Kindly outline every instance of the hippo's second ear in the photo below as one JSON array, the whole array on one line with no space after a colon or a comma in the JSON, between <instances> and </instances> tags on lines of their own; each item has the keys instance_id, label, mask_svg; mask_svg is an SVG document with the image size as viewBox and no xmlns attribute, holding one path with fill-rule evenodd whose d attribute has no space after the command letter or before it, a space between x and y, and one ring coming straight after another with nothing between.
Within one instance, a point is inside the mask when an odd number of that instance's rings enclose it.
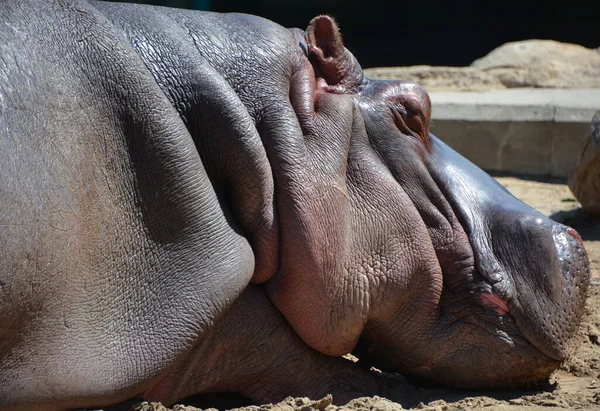
<instances>
[{"instance_id":1,"label":"hippo's second ear","mask_svg":"<svg viewBox=\"0 0 600 411\"><path fill-rule=\"evenodd\" d=\"M308 44L308 57L315 68L316 76L323 78L333 91L345 93L354 91L363 82L363 74L362 69L353 55L344 47L341 35L338 27L334 20L328 16L318 16L313 19L306 31L306 35Z\"/></svg>"}]
</instances>

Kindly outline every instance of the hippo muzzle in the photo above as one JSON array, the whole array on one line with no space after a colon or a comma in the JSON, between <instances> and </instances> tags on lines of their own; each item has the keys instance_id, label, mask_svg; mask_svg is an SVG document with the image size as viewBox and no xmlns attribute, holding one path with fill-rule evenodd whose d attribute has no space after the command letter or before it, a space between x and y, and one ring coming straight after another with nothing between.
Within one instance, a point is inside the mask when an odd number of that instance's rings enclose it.
<instances>
[{"instance_id":1,"label":"hippo muzzle","mask_svg":"<svg viewBox=\"0 0 600 411\"><path fill-rule=\"evenodd\" d=\"M560 361L565 360L568 350L569 337L573 335L583 314L586 290L589 282L589 263L581 239L575 230L553 221L515 198L501 185L439 140L434 139L434 154L440 174L437 180L450 199L468 236L475 255L476 270L489 286L482 295L484 303L495 307L498 314L512 316L516 326L529 342L550 358Z\"/></svg>"},{"instance_id":2,"label":"hippo muzzle","mask_svg":"<svg viewBox=\"0 0 600 411\"><path fill-rule=\"evenodd\" d=\"M585 299L590 277L589 261L581 239L575 230L551 220L514 197L499 183L453 150L435 136L431 136L431 154L426 156L427 169L433 181L447 200L468 241L470 259L454 244L454 259L446 246L438 247L437 254L443 280L443 285L436 313L417 341L430 341L425 350L415 349L402 343L403 358L399 360L398 349L391 340L379 345L362 340L356 353L370 359L378 366L387 370L401 370L419 377L466 388L489 388L501 386L518 386L546 378L569 355L572 340L584 312ZM396 334L389 339L405 340Z\"/></svg>"}]
</instances>

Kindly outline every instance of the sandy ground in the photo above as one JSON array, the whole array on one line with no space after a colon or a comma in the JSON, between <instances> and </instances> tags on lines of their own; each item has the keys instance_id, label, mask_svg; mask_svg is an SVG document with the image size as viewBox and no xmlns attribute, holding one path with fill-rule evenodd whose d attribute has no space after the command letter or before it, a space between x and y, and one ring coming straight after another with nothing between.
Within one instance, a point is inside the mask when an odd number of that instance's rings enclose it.
<instances>
[{"instance_id":1,"label":"sandy ground","mask_svg":"<svg viewBox=\"0 0 600 411\"><path fill-rule=\"evenodd\" d=\"M340 407L333 406L329 397L316 401L298 398L290 398L280 404L247 407L235 409L245 411L270 410L285 411L300 410L304 411L315 410L397 410L403 408L425 410L469 410L474 409L497 410L552 410L571 409L600 410L600 220L594 221L584 216L564 182L548 181L540 181L511 177L496 177L500 182L515 195L538 210L556 220L572 226L577 229L584 240L592 266L592 282L587 303L587 316L584 320L577 338L579 343L570 359L555 372L547 383L528 390L492 392L488 392L416 387L403 388L402 405L384 398L374 397L360 398ZM162 404L137 404L134 409L141 411L166 411ZM396 381L405 385L400 375L386 375L392 387ZM198 408L177 405L172 410L183 411L192 411Z\"/></svg>"}]
</instances>

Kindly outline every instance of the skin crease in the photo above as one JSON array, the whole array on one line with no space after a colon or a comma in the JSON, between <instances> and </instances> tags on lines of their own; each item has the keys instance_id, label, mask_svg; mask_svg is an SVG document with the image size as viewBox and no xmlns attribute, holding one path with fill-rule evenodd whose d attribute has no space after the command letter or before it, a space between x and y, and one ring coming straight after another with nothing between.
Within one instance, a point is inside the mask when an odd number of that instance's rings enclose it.
<instances>
[{"instance_id":1,"label":"skin crease","mask_svg":"<svg viewBox=\"0 0 600 411\"><path fill-rule=\"evenodd\" d=\"M564 357L582 314L590 269L580 238L566 227L553 223L509 195L500 185L429 133L431 102L424 88L414 83L373 81L364 77L359 63L344 46L336 23L327 16L316 17L305 31L287 29L255 16L196 12L138 5L83 1L45 2L5 1L0 22L0 171L0 249L0 409L51 410L102 407L136 397L173 404L188 395L218 391L241 393L261 404L292 396L320 397L330 392L339 404L361 395L385 394L385 385L376 374L335 356L355 351L364 363L461 387L496 387L517 385L547 377Z\"/></svg>"}]
</instances>

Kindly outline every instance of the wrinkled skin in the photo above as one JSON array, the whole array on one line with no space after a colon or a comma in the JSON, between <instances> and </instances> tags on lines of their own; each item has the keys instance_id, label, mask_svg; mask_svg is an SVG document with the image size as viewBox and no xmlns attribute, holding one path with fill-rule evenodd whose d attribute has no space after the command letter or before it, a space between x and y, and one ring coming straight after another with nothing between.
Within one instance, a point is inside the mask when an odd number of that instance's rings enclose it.
<instances>
[{"instance_id":1,"label":"wrinkled skin","mask_svg":"<svg viewBox=\"0 0 600 411\"><path fill-rule=\"evenodd\" d=\"M589 277L588 257L576 232L549 220L514 198L496 182L429 133L431 103L424 89L411 82L379 82L364 78L359 63L343 45L335 23L327 17L316 17L305 32L246 15L221 15L143 6L75 1L40 3L14 0L2 3L0 26L0 310L0 409L62 409L108 406L136 397L172 403L192 394L220 391L239 392L260 403L291 395L318 396L331 392L340 403L360 394L382 393L385 388L370 371L337 357L355 351L363 362L461 387L497 387L518 385L545 378L565 357L582 314Z\"/></svg>"}]
</instances>

